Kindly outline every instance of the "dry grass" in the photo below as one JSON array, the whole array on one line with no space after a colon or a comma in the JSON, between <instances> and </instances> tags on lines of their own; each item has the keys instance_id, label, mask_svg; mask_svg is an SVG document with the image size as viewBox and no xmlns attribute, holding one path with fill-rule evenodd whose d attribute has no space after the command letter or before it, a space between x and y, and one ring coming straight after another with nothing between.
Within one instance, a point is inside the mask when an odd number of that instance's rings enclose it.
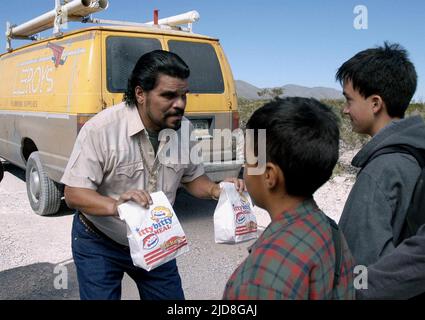
<instances>
[{"instance_id":1,"label":"dry grass","mask_svg":"<svg viewBox=\"0 0 425 320\"><path fill-rule=\"evenodd\" d=\"M330 105L340 120L340 126L341 144L344 148L351 149L359 148L366 143L369 139L366 135L362 135L352 132L349 118L342 115L342 109L344 104L344 100L322 100L321 102ZM244 129L249 118L254 111L271 100L249 100L240 98L238 101L239 105L240 127ZM406 113L407 116L414 115L421 115L425 120L425 103L411 103Z\"/></svg>"}]
</instances>

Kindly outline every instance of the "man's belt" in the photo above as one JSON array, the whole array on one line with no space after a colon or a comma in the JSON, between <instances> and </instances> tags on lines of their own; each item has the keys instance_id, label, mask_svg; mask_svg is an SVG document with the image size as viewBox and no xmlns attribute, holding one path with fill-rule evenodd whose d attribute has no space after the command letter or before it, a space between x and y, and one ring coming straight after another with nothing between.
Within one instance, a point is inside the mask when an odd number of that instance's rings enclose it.
<instances>
[{"instance_id":1,"label":"man's belt","mask_svg":"<svg viewBox=\"0 0 425 320\"><path fill-rule=\"evenodd\" d=\"M90 220L85 217L85 215L78 211L78 217L83 224L88 230L97 235L108 240L113 242L113 243L126 250L129 250L129 247L118 243L106 235L97 228Z\"/></svg>"}]
</instances>

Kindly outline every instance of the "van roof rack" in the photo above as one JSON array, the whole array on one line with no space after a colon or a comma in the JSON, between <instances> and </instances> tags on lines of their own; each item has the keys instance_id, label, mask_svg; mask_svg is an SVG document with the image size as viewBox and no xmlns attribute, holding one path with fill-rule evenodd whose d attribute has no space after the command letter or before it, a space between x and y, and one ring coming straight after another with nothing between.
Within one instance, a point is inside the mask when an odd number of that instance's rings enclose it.
<instances>
[{"instance_id":1,"label":"van roof rack","mask_svg":"<svg viewBox=\"0 0 425 320\"><path fill-rule=\"evenodd\" d=\"M158 10L154 10L154 20L149 22L143 23L132 22L115 20L110 20L94 18L90 15L82 19L81 22L86 23L102 24L106 24L122 26L145 27L153 27L165 29L177 30L181 31L192 32L193 28L193 23L199 20L200 16L198 12L193 10L185 13L174 16L169 17L158 20ZM187 27L182 27L183 24L187 24Z\"/></svg>"},{"instance_id":2,"label":"van roof rack","mask_svg":"<svg viewBox=\"0 0 425 320\"><path fill-rule=\"evenodd\" d=\"M63 34L61 28L65 28L68 21L79 21L83 23L104 24L124 26L143 27L148 27L177 30L181 31L192 32L192 24L200 19L200 14L196 11L192 11L158 20L158 10L154 10L154 20L149 22L143 23L92 18L92 14L106 9L109 5L108 0L55 0L55 8L37 17L19 25L13 25L7 22L6 27L6 39L7 37L6 50L9 52L13 50L11 44L11 39L38 40L41 38L37 34L43 31L53 28L53 35L60 38ZM188 27L182 27L185 23Z\"/></svg>"}]
</instances>

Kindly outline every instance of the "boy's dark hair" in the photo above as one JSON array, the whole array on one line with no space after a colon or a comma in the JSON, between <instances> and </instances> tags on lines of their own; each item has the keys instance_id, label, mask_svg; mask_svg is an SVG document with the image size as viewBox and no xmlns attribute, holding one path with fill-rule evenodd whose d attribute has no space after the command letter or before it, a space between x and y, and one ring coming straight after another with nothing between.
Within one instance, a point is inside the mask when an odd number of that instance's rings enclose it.
<instances>
[{"instance_id":1,"label":"boy's dark hair","mask_svg":"<svg viewBox=\"0 0 425 320\"><path fill-rule=\"evenodd\" d=\"M149 91L155 88L159 75L162 74L182 79L187 79L190 74L189 66L177 55L171 52L160 50L155 50L142 55L137 62L128 81L127 89L122 100L129 106L136 105L135 89L138 85L145 91Z\"/></svg>"},{"instance_id":2,"label":"boy's dark hair","mask_svg":"<svg viewBox=\"0 0 425 320\"><path fill-rule=\"evenodd\" d=\"M274 163L280 167L285 177L285 187L288 194L295 196L304 196L309 197L322 185L329 179L338 158L339 144L339 122L337 117L329 107L314 99L292 97L283 99L276 99L266 104L254 112L247 124L247 129L254 129L254 133L259 129L266 129L266 157L268 162ZM254 139L254 150L258 150L258 139Z\"/></svg>"},{"instance_id":3,"label":"boy's dark hair","mask_svg":"<svg viewBox=\"0 0 425 320\"><path fill-rule=\"evenodd\" d=\"M398 44L392 44L385 42L383 47L379 47L365 50L360 52L344 63L338 70L336 74L336 78L341 84L349 79L352 83L353 87L356 90L365 98L375 94L379 95L383 100L386 106L387 112L390 117L398 117L403 118L406 110L416 90L417 82L417 76L414 65L408 58L408 54L406 50Z\"/></svg>"}]
</instances>

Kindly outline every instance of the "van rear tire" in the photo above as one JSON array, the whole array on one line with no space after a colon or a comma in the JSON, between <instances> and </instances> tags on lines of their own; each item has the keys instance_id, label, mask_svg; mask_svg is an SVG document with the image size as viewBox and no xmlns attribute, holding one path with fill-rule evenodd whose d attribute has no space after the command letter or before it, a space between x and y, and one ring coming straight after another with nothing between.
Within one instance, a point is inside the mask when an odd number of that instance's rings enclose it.
<instances>
[{"instance_id":1,"label":"van rear tire","mask_svg":"<svg viewBox=\"0 0 425 320\"><path fill-rule=\"evenodd\" d=\"M26 185L28 198L33 211L39 215L44 216L54 214L58 212L61 202L62 193L61 190L60 185L49 178L44 170L39 156L39 152L33 152L28 159L26 169Z\"/></svg>"}]
</instances>

